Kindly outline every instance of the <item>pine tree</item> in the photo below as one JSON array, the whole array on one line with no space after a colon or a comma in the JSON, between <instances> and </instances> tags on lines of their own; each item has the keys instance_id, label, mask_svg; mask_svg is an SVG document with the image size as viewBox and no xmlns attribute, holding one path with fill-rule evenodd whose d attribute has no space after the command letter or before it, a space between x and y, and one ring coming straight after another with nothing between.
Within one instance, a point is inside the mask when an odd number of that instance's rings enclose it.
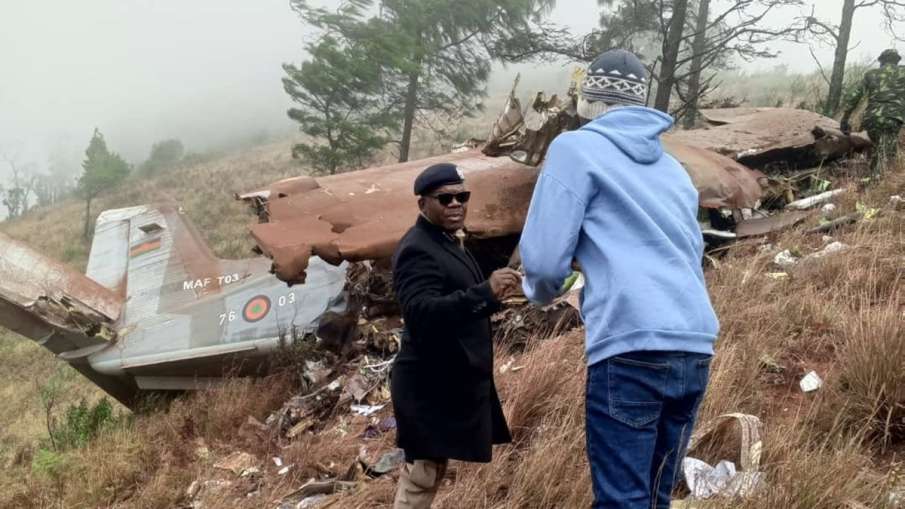
<instances>
[{"instance_id":1,"label":"pine tree","mask_svg":"<svg viewBox=\"0 0 905 509\"><path fill-rule=\"evenodd\" d=\"M283 66L287 76L283 78L284 89L299 106L288 111L288 116L300 124L300 130L312 140L293 146L293 156L306 160L317 172L333 174L342 169L362 166L379 150L389 142L393 128L398 124L398 115L387 105L381 92L380 68L362 44L342 42L329 34L307 46L311 58L298 67L287 63Z\"/></svg>"},{"instance_id":2,"label":"pine tree","mask_svg":"<svg viewBox=\"0 0 905 509\"><path fill-rule=\"evenodd\" d=\"M347 2L335 12L309 6L305 0L293 0L293 5L305 21L351 47L365 49L372 62L379 65L381 91L388 106L401 114L400 121L399 161L406 161L409 157L414 125L420 123L442 133L451 125L453 120L480 111L493 59L510 60L496 50L506 46L506 55L519 53L509 41L520 41L518 34L528 30L530 24L538 22L555 4L555 0L462 0L454 2L447 0L354 0Z\"/></svg>"},{"instance_id":3,"label":"pine tree","mask_svg":"<svg viewBox=\"0 0 905 509\"><path fill-rule=\"evenodd\" d=\"M79 180L78 186L81 194L86 201L86 207L84 231L84 238L88 238L90 233L91 213L91 203L100 193L113 187L129 174L129 166L123 158L114 152L109 151L103 136L98 129L95 129L86 152L86 157L82 164L83 173Z\"/></svg>"}]
</instances>

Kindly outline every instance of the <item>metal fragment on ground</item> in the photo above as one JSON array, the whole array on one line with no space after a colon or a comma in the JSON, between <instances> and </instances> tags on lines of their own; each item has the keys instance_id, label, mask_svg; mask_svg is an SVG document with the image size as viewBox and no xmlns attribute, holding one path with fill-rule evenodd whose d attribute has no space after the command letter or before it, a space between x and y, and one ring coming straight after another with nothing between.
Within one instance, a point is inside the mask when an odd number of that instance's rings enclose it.
<instances>
[{"instance_id":1,"label":"metal fragment on ground","mask_svg":"<svg viewBox=\"0 0 905 509\"><path fill-rule=\"evenodd\" d=\"M864 214L860 212L856 212L841 217L809 229L804 233L809 234L815 234L830 233L844 226L856 223L864 217Z\"/></svg>"},{"instance_id":2,"label":"metal fragment on ground","mask_svg":"<svg viewBox=\"0 0 905 509\"><path fill-rule=\"evenodd\" d=\"M749 219L738 223L735 232L738 238L744 238L765 235L770 233L784 230L793 227L811 216L813 212L805 211L789 211L766 217Z\"/></svg>"},{"instance_id":3,"label":"metal fragment on ground","mask_svg":"<svg viewBox=\"0 0 905 509\"><path fill-rule=\"evenodd\" d=\"M806 210L825 203L846 192L846 189L837 189L835 190L827 191L813 196L794 201L786 205L786 209L797 210Z\"/></svg>"}]
</instances>

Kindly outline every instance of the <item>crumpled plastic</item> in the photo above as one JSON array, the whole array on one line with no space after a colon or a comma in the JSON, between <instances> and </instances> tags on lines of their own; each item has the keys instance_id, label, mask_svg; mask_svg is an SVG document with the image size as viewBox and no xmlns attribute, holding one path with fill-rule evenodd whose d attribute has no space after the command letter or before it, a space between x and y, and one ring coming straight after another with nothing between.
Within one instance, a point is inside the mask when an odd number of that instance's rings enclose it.
<instances>
[{"instance_id":1,"label":"crumpled plastic","mask_svg":"<svg viewBox=\"0 0 905 509\"><path fill-rule=\"evenodd\" d=\"M682 467L687 485L693 499L708 499L716 496L727 497L745 497L754 492L763 481L763 472L738 472L734 463L730 461L721 461L714 467L701 460L687 456L683 461Z\"/></svg>"}]
</instances>

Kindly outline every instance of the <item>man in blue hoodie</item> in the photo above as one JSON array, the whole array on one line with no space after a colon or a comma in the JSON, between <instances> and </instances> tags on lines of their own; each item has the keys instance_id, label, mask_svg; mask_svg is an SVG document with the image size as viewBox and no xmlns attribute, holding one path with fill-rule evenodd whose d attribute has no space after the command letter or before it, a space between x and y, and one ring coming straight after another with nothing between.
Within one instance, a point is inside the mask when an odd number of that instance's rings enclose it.
<instances>
[{"instance_id":1,"label":"man in blue hoodie","mask_svg":"<svg viewBox=\"0 0 905 509\"><path fill-rule=\"evenodd\" d=\"M582 87L579 114L586 123L581 129L559 135L552 143L534 193L520 243L520 252L526 276L523 283L526 296L542 305L556 298L576 259L587 281L582 292L581 311L586 327L587 386L586 391L586 435L596 508L669 508L672 491L706 385L718 323L710 301L702 269L703 239L697 220L698 194L683 166L661 148L660 135L674 125L671 116L645 107L649 78L645 68L635 55L622 49L602 53L590 67Z\"/></svg>"}]
</instances>

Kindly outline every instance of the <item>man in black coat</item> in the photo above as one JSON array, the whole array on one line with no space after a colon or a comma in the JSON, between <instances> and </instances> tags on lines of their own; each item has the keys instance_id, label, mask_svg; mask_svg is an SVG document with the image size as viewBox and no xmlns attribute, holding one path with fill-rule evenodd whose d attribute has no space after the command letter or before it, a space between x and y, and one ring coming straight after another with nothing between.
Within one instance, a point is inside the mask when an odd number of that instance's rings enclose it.
<instances>
[{"instance_id":1,"label":"man in black coat","mask_svg":"<svg viewBox=\"0 0 905 509\"><path fill-rule=\"evenodd\" d=\"M474 462L490 462L493 444L508 443L511 438L493 380L493 353L490 317L499 307L500 301L520 291L520 275L512 269L501 269L485 279L476 261L454 234L464 227L470 193L466 189L461 171L454 164L438 164L428 168L416 179L414 189L421 213L416 223L401 240L394 257L394 289L402 307L405 327L401 348L392 369L391 390L397 425L397 445L405 451L406 463L399 482L394 509L430 508L449 459Z\"/></svg>"}]
</instances>

